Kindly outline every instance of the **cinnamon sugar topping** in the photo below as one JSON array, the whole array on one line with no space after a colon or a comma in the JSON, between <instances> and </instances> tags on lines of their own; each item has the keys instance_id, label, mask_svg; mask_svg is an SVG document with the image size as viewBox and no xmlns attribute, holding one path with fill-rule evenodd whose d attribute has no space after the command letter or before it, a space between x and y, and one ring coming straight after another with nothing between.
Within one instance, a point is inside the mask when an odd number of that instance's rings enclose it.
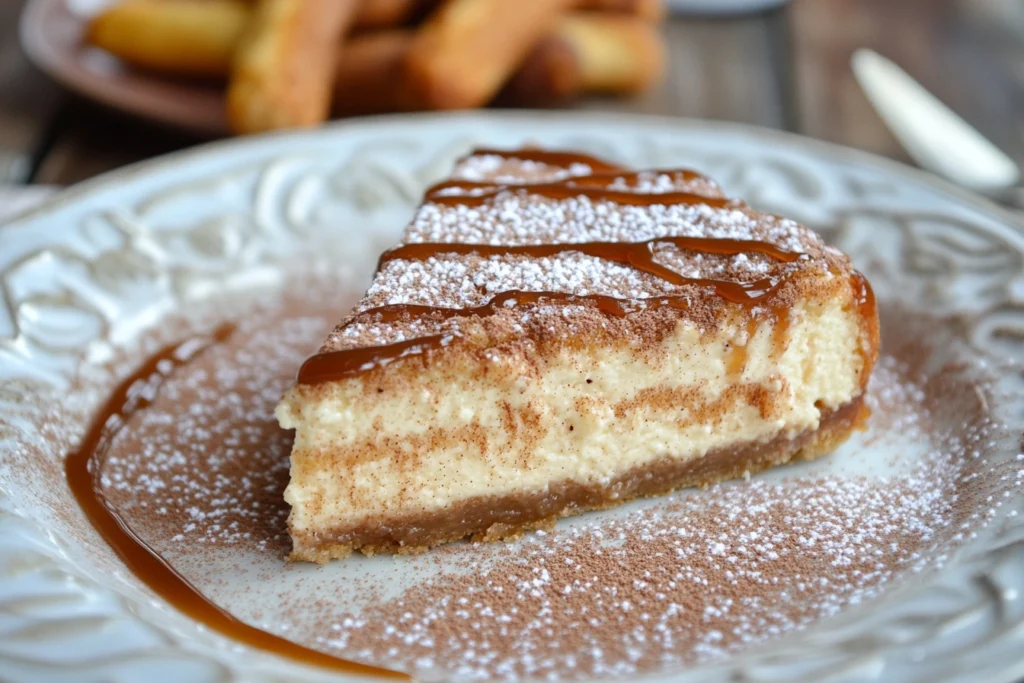
<instances>
[{"instance_id":1,"label":"cinnamon sugar topping","mask_svg":"<svg viewBox=\"0 0 1024 683\"><path fill-rule=\"evenodd\" d=\"M471 155L458 164L452 180L432 189L405 232L399 247L385 256L369 290L351 317L331 333L320 352L354 372L361 372L397 354L422 353L444 337L461 338L458 323L437 321L425 311L384 321L363 313L400 306L482 310L496 297L505 297L517 308L522 302L507 295L519 292L547 292L549 305L566 296L583 305L522 311L523 317L551 316L570 319L593 309L579 298L598 297L640 302L666 296L686 299L679 310L694 311L714 305L713 298L724 296L734 302L747 303L770 295L794 273L805 271L851 272L844 256L826 249L816 233L790 220L751 210L741 202L726 200L716 184L693 171L665 170L631 173L592 158L535 150L500 153L488 149ZM733 289L754 291L755 297L728 296ZM631 254L639 247L650 255L640 260ZM317 381L331 379L331 373L323 373ZM728 251L715 247L729 242ZM327 358L315 361L326 368ZM344 353L359 354L343 360Z\"/></svg>"}]
</instances>

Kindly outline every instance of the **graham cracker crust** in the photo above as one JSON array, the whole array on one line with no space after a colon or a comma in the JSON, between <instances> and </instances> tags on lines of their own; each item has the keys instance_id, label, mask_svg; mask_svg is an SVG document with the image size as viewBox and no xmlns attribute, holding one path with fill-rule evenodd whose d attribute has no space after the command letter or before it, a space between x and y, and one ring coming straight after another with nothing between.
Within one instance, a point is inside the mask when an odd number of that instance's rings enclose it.
<instances>
[{"instance_id":1,"label":"graham cracker crust","mask_svg":"<svg viewBox=\"0 0 1024 683\"><path fill-rule=\"evenodd\" d=\"M289 560L322 563L349 556L355 549L369 556L379 553L413 554L423 552L434 546L466 538L476 542L514 539L531 530L552 528L558 519L590 511L610 508L637 498L659 496L680 488L700 487L754 473L795 460L812 460L832 452L856 430L862 428L869 414L862 395L838 408L823 413L818 427L791 438L781 434L770 441L753 442L711 452L695 460L681 462L669 457L631 470L605 485L592 485L569 481L553 484L544 493L477 497L428 515L371 520L357 527L315 534L291 533L294 545Z\"/></svg>"}]
</instances>

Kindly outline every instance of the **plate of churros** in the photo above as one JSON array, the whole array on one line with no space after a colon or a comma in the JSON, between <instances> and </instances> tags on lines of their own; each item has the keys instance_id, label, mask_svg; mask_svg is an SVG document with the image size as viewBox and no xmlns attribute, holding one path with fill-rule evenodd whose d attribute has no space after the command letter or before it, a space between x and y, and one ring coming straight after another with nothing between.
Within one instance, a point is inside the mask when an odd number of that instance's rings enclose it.
<instances>
[{"instance_id":1,"label":"plate of churros","mask_svg":"<svg viewBox=\"0 0 1024 683\"><path fill-rule=\"evenodd\" d=\"M779 132L719 123L598 113L473 111L360 117L315 128L223 140L99 176L0 226L0 678L8 682L363 681L376 677L437 681L819 681L1007 682L1019 676L1024 628L1024 279L1024 237L1019 218L969 193L889 160Z\"/></svg>"},{"instance_id":2,"label":"plate of churros","mask_svg":"<svg viewBox=\"0 0 1024 683\"><path fill-rule=\"evenodd\" d=\"M392 112L478 108L494 104L503 107L553 107L588 94L625 95L641 92L658 82L664 66L664 46L658 23L663 13L661 0L533 0L513 3L500 0L320 0L306 3L295 0L32 0L25 9L21 27L22 46L35 64L71 90L125 111L206 134L218 135L314 125L329 118Z\"/></svg>"}]
</instances>

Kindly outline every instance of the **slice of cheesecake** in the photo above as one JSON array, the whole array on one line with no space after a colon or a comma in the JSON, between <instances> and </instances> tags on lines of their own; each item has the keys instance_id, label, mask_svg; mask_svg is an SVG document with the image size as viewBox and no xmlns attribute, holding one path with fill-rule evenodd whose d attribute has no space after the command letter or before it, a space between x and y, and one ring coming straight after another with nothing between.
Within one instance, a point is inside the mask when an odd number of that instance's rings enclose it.
<instances>
[{"instance_id":1,"label":"slice of cheesecake","mask_svg":"<svg viewBox=\"0 0 1024 683\"><path fill-rule=\"evenodd\" d=\"M479 150L458 163L451 180L431 188L397 247L385 253L366 296L305 364L276 411L281 427L296 430L287 498L294 559L323 562L352 552L410 552L460 538L503 539L552 524L558 518L684 487L737 477L798 458L814 458L831 451L866 419L863 395L877 354L878 324L871 288L847 258L806 227L727 198L713 181L687 170L632 172L587 156L532 150Z\"/></svg>"}]
</instances>

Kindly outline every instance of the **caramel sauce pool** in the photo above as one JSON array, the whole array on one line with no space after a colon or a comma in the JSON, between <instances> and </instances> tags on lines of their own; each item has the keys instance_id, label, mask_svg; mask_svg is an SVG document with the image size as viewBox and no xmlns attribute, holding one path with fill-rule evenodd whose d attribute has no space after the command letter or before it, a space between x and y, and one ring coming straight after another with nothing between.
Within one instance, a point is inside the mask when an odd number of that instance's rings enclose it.
<instances>
[{"instance_id":1,"label":"caramel sauce pool","mask_svg":"<svg viewBox=\"0 0 1024 683\"><path fill-rule=\"evenodd\" d=\"M65 472L70 489L90 523L135 576L157 595L183 614L237 642L305 664L341 672L408 680L406 675L342 659L298 644L242 622L209 600L136 534L116 511L107 502L99 483L99 461L120 430L124 428L132 415L151 406L160 387L174 372L214 346L225 343L235 330L234 326L225 323L207 337L197 337L166 347L151 357L134 373L115 388L92 422L78 450L70 452L65 462Z\"/></svg>"}]
</instances>

